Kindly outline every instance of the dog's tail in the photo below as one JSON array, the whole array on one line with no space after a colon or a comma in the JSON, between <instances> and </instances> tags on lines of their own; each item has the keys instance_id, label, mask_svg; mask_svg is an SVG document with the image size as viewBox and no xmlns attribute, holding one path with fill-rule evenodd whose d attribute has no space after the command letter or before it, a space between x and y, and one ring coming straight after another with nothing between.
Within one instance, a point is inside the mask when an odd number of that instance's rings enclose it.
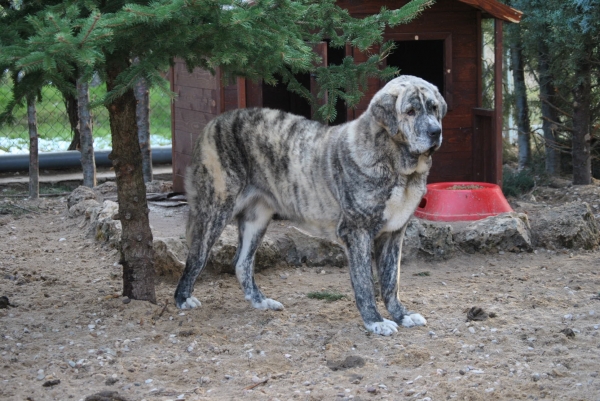
<instances>
[{"instance_id":1,"label":"dog's tail","mask_svg":"<svg viewBox=\"0 0 600 401\"><path fill-rule=\"evenodd\" d=\"M186 231L186 238L188 247L191 247L193 233L198 220L197 217L197 202L198 192L196 188L193 184L193 175L192 166L188 166L186 173L185 180L186 197L189 207L189 215L187 220Z\"/></svg>"}]
</instances>

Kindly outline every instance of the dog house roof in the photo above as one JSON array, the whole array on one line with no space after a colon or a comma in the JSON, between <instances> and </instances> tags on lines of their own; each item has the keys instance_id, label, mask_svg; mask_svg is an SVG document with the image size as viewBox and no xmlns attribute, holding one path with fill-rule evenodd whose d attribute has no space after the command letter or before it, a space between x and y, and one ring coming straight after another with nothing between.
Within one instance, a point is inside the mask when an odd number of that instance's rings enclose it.
<instances>
[{"instance_id":1,"label":"dog house roof","mask_svg":"<svg viewBox=\"0 0 600 401\"><path fill-rule=\"evenodd\" d=\"M511 7L501 3L495 0L457 0L459 1L477 8L487 13L491 16L508 22L519 23L521 19L523 13L522 12Z\"/></svg>"}]
</instances>

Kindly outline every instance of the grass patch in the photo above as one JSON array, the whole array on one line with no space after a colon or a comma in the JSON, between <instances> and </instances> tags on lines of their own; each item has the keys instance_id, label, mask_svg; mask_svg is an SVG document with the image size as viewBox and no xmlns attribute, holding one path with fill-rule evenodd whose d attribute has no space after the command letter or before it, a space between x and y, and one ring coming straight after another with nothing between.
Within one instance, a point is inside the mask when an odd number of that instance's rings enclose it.
<instances>
[{"instance_id":1,"label":"grass patch","mask_svg":"<svg viewBox=\"0 0 600 401\"><path fill-rule=\"evenodd\" d=\"M11 201L6 201L1 203L0 204L0 215L6 215L19 216L32 213L36 213L39 214L39 208L34 206L28 206L26 207L20 206L15 203Z\"/></svg>"},{"instance_id":2,"label":"grass patch","mask_svg":"<svg viewBox=\"0 0 600 401\"><path fill-rule=\"evenodd\" d=\"M328 302L332 302L340 300L347 297L343 294L337 293L336 292L324 291L319 291L315 292L311 292L307 294L307 298L313 299L324 300Z\"/></svg>"},{"instance_id":3,"label":"grass patch","mask_svg":"<svg viewBox=\"0 0 600 401\"><path fill-rule=\"evenodd\" d=\"M416 273L412 274L415 276L427 276L427 277L431 275L429 271L425 271Z\"/></svg>"},{"instance_id":4,"label":"grass patch","mask_svg":"<svg viewBox=\"0 0 600 401\"><path fill-rule=\"evenodd\" d=\"M70 193L72 192L74 188L68 186L62 185L58 185L56 186L44 186L40 187L40 194L56 195L57 194Z\"/></svg>"}]
</instances>

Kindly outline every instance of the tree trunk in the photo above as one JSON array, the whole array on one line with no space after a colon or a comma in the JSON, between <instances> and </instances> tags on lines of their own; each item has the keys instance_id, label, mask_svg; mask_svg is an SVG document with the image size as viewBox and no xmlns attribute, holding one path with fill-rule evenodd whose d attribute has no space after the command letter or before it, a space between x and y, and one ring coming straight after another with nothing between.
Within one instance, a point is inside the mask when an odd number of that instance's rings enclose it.
<instances>
[{"instance_id":1,"label":"tree trunk","mask_svg":"<svg viewBox=\"0 0 600 401\"><path fill-rule=\"evenodd\" d=\"M590 123L591 93L591 65L587 60L582 60L577 65L574 73L578 82L573 91L573 124L572 147L573 175L573 184L578 185L587 185L591 184L591 155L590 150L591 146Z\"/></svg>"},{"instance_id":2,"label":"tree trunk","mask_svg":"<svg viewBox=\"0 0 600 401\"><path fill-rule=\"evenodd\" d=\"M120 220L122 225L122 235L120 245L120 262L123 267L123 295L136 299L156 302L155 289L155 275L153 259L154 254L152 233L150 229L144 181L142 171L142 158L138 138L136 119L136 101L133 90L130 89L107 106L109 113L112 141L112 151L110 156L115 170L119 208L118 216L112 217ZM107 91L114 90L118 75L128 67L129 55L117 52L112 54L107 54Z\"/></svg>"},{"instance_id":3,"label":"tree trunk","mask_svg":"<svg viewBox=\"0 0 600 401\"><path fill-rule=\"evenodd\" d=\"M135 86L135 95L137 102L136 112L138 129L139 144L142 155L142 166L144 182L149 182L153 180L151 146L150 142L149 101L149 93L145 79L140 79Z\"/></svg>"},{"instance_id":4,"label":"tree trunk","mask_svg":"<svg viewBox=\"0 0 600 401\"><path fill-rule=\"evenodd\" d=\"M35 96L27 96L27 110L29 134L30 143L29 150L30 157L29 166L29 199L39 199L39 169L38 146L38 132L37 127L36 104L36 100Z\"/></svg>"},{"instance_id":5,"label":"tree trunk","mask_svg":"<svg viewBox=\"0 0 600 401\"><path fill-rule=\"evenodd\" d=\"M516 26L512 27L515 31L511 48L511 61L514 84L516 113L517 118L518 136L518 159L519 169L522 169L531 162L530 127L529 112L527 98L527 89L525 84L523 56L522 51L522 41L520 35L520 27Z\"/></svg>"},{"instance_id":6,"label":"tree trunk","mask_svg":"<svg viewBox=\"0 0 600 401\"><path fill-rule=\"evenodd\" d=\"M89 109L89 91L88 82L83 80L80 76L77 80L78 108L80 140L81 161L83 172L83 185L91 188L96 186L96 171L93 141L92 118Z\"/></svg>"},{"instance_id":7,"label":"tree trunk","mask_svg":"<svg viewBox=\"0 0 600 401\"><path fill-rule=\"evenodd\" d=\"M64 98L66 111L73 134L72 140L67 150L78 150L80 147L80 136L78 122L79 124L78 109L78 103L76 97L70 94L63 94Z\"/></svg>"},{"instance_id":8,"label":"tree trunk","mask_svg":"<svg viewBox=\"0 0 600 401\"><path fill-rule=\"evenodd\" d=\"M539 40L538 49L539 60L538 64L541 107L542 121L542 125L545 147L545 171L551 175L558 175L560 172L560 154L557 144L556 125L552 122L559 122L559 116L557 110L549 104L556 104L555 97L555 92L554 79L550 71L549 57L549 50L545 40Z\"/></svg>"}]
</instances>

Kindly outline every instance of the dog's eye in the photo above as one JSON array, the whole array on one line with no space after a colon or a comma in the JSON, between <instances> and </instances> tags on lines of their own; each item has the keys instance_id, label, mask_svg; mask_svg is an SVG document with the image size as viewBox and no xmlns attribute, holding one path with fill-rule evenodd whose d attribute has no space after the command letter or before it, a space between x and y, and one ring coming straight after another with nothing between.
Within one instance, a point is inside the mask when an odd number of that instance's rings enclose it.
<instances>
[{"instance_id":1,"label":"dog's eye","mask_svg":"<svg viewBox=\"0 0 600 401\"><path fill-rule=\"evenodd\" d=\"M438 106L437 105L433 105L432 107L432 111L435 112L439 111L438 110Z\"/></svg>"},{"instance_id":2,"label":"dog's eye","mask_svg":"<svg viewBox=\"0 0 600 401\"><path fill-rule=\"evenodd\" d=\"M416 113L414 109L409 110L407 113L409 116L415 116Z\"/></svg>"}]
</instances>

